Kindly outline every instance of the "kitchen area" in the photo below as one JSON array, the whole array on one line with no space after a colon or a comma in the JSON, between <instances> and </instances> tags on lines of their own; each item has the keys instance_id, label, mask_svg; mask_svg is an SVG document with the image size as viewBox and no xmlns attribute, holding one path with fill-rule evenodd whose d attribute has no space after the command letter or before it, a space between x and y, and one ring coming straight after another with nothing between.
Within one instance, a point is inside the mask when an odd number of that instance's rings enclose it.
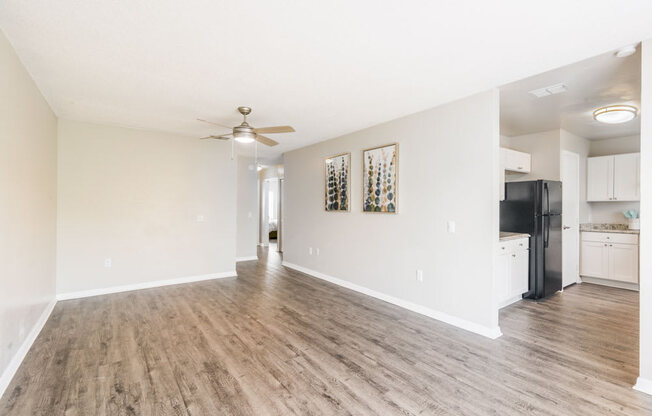
<instances>
[{"instance_id":1,"label":"kitchen area","mask_svg":"<svg viewBox=\"0 0 652 416\"><path fill-rule=\"evenodd\" d=\"M497 248L495 295L500 309L521 301L546 302L576 284L587 284L633 291L639 290L640 112L640 52L634 48L622 53L618 51L602 55L501 87L500 210L500 241Z\"/></svg>"}]
</instances>

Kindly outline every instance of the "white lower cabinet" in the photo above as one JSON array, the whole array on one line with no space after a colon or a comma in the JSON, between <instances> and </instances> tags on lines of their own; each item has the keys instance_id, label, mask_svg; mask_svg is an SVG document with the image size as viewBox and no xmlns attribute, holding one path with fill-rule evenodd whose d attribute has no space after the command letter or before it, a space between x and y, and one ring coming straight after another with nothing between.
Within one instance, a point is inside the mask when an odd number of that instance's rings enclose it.
<instances>
[{"instance_id":1,"label":"white lower cabinet","mask_svg":"<svg viewBox=\"0 0 652 416\"><path fill-rule=\"evenodd\" d=\"M629 234L588 232L582 232L580 274L583 276L637 284L639 279L639 256L638 235Z\"/></svg>"},{"instance_id":2,"label":"white lower cabinet","mask_svg":"<svg viewBox=\"0 0 652 416\"><path fill-rule=\"evenodd\" d=\"M497 259L497 271L496 294L499 307L504 307L522 298L522 294L528 291L529 287L529 238L523 238L504 242L500 241Z\"/></svg>"}]
</instances>

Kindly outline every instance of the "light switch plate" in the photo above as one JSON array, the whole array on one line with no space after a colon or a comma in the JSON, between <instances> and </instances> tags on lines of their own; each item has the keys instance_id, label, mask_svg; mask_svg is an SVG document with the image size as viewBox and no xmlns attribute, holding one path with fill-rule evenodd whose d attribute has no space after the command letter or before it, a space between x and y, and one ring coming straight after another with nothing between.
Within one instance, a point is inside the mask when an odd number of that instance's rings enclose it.
<instances>
[{"instance_id":1,"label":"light switch plate","mask_svg":"<svg viewBox=\"0 0 652 416\"><path fill-rule=\"evenodd\" d=\"M456 231L456 223L453 221L448 221L447 224L447 231L450 233L455 233Z\"/></svg>"}]
</instances>

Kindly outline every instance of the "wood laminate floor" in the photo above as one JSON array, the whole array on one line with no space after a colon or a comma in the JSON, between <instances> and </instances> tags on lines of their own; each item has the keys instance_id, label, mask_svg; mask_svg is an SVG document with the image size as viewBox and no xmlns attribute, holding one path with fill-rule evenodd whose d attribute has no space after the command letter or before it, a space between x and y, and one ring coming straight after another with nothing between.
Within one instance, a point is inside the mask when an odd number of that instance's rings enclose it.
<instances>
[{"instance_id":1,"label":"wood laminate floor","mask_svg":"<svg viewBox=\"0 0 652 416\"><path fill-rule=\"evenodd\" d=\"M637 374L638 350L638 293L586 284L577 285L543 303L522 301L501 311L502 338L493 341L282 267L277 253L260 252L261 260L237 264L239 277L59 302L0 402L0 415L348 415L652 415L652 397L632 390Z\"/></svg>"}]
</instances>

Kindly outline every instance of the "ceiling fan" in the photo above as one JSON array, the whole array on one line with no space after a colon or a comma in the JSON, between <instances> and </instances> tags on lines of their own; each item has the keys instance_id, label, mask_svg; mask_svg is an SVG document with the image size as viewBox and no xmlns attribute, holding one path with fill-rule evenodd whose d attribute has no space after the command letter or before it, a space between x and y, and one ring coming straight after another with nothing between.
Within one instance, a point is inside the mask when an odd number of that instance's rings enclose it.
<instances>
[{"instance_id":1,"label":"ceiling fan","mask_svg":"<svg viewBox=\"0 0 652 416\"><path fill-rule=\"evenodd\" d=\"M250 126L247 122L247 116L252 111L250 107L241 106L237 109L244 117L243 122L237 126L231 127L202 119L197 119L197 120L227 129L232 130L231 133L220 135L213 135L200 138L203 139L209 139L228 140L233 139L241 143L249 143L256 141L269 146L275 146L279 144L278 142L260 134L261 133L282 133L295 132L294 128L290 126L279 126L256 128Z\"/></svg>"}]
</instances>

